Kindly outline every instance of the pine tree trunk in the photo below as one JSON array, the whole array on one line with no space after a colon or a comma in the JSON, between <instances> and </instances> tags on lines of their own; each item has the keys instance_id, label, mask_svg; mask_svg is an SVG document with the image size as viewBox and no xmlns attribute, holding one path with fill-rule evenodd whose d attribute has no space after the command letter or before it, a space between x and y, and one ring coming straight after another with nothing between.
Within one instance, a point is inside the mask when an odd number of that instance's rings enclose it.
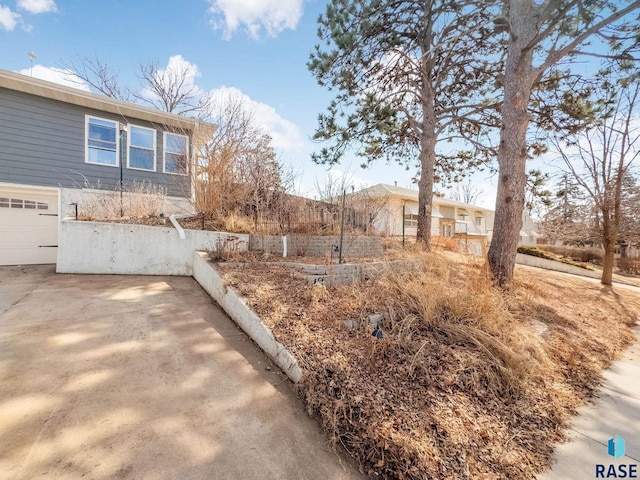
<instances>
[{"instance_id":1,"label":"pine tree trunk","mask_svg":"<svg viewBox=\"0 0 640 480\"><path fill-rule=\"evenodd\" d=\"M420 139L420 176L418 184L418 196L419 203L417 237L417 241L423 243L427 250L430 248L432 214L433 193L435 166L435 149L437 139L435 133L435 128L434 93L429 82L429 77L425 75L422 91L424 102L422 108L423 113L422 132ZM427 67L425 71L430 71Z\"/></svg>"},{"instance_id":2,"label":"pine tree trunk","mask_svg":"<svg viewBox=\"0 0 640 480\"><path fill-rule=\"evenodd\" d=\"M435 146L433 145L429 148L427 139L424 139L420 156L421 169L420 172L420 178L418 184L418 191L419 209L417 235L417 241L422 243L428 249L430 249L431 227L432 218L431 216L432 208L435 160Z\"/></svg>"},{"instance_id":3,"label":"pine tree trunk","mask_svg":"<svg viewBox=\"0 0 640 480\"><path fill-rule=\"evenodd\" d=\"M525 200L527 144L527 131L530 119L528 108L533 83L537 74L532 64L532 49L526 48L537 33L536 21L532 21L532 2L525 0L511 1L509 18L513 33L508 48L504 82L504 100L502 110L502 124L498 154L499 173L493 234L488 256L489 265L494 283L500 286L506 285L513 277Z\"/></svg>"}]
</instances>

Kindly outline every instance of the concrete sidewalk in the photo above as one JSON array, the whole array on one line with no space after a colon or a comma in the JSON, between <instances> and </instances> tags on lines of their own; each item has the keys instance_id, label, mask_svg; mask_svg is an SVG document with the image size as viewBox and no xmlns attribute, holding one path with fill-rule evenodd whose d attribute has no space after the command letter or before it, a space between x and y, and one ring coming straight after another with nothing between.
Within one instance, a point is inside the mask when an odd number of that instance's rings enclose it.
<instances>
[{"instance_id":1,"label":"concrete sidewalk","mask_svg":"<svg viewBox=\"0 0 640 480\"><path fill-rule=\"evenodd\" d=\"M309 418L293 393L289 382L228 318L192 278L178 277L79 275L56 275L51 267L0 267L0 479L7 480L51 478L62 479L246 479L275 479L342 480L363 478L350 460L332 451L314 419Z\"/></svg>"},{"instance_id":2,"label":"concrete sidewalk","mask_svg":"<svg viewBox=\"0 0 640 480\"><path fill-rule=\"evenodd\" d=\"M640 478L640 340L623 352L622 358L612 364L611 368L604 372L604 382L595 401L581 408L572 422L567 434L568 440L556 448L552 469L538 476L538 480L553 480L611 478L617 477L596 476L596 464L605 465L604 473L608 473L609 465L636 465L636 477L628 476L624 478ZM618 459L608 455L607 441L617 435L623 438L626 444L625 455ZM635 337L640 339L640 325L634 328ZM618 478L623 478L618 472Z\"/></svg>"}]
</instances>

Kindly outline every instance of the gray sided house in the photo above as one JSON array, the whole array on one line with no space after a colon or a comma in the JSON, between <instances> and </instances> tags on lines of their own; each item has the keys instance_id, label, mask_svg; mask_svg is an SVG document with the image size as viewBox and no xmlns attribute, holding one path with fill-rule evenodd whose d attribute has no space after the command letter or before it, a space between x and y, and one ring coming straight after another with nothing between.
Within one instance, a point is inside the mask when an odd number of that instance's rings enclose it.
<instances>
[{"instance_id":1,"label":"gray sided house","mask_svg":"<svg viewBox=\"0 0 640 480\"><path fill-rule=\"evenodd\" d=\"M0 69L0 265L55 263L59 219L75 214L76 203L81 212L88 204L106 196L118 196L120 191L142 186L167 193L162 212L167 215L189 210L192 191L192 138L201 126L196 120L117 100Z\"/></svg>"}]
</instances>

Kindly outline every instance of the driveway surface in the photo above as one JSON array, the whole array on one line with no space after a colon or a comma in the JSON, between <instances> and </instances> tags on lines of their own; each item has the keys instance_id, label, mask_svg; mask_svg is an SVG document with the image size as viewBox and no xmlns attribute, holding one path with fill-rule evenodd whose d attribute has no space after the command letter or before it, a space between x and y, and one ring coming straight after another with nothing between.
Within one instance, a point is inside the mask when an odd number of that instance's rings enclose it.
<instances>
[{"instance_id":1,"label":"driveway surface","mask_svg":"<svg viewBox=\"0 0 640 480\"><path fill-rule=\"evenodd\" d=\"M290 384L191 278L169 277L56 275L51 267L0 267L0 477L4 480L49 478L60 479L330 479L363 478L349 461L330 450L315 421L307 417L291 390Z\"/></svg>"}]
</instances>

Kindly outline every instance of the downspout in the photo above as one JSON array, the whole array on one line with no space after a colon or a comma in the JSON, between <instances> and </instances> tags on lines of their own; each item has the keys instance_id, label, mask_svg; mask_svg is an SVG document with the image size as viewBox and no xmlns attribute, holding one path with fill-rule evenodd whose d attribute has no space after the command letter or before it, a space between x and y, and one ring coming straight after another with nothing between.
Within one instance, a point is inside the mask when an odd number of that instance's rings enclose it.
<instances>
[{"instance_id":1,"label":"downspout","mask_svg":"<svg viewBox=\"0 0 640 480\"><path fill-rule=\"evenodd\" d=\"M186 239L184 230L181 226L177 221L177 219L190 217L193 215L189 214L179 214L181 215L172 214L169 218L171 222L177 231L179 236L181 240L182 240Z\"/></svg>"}]
</instances>

